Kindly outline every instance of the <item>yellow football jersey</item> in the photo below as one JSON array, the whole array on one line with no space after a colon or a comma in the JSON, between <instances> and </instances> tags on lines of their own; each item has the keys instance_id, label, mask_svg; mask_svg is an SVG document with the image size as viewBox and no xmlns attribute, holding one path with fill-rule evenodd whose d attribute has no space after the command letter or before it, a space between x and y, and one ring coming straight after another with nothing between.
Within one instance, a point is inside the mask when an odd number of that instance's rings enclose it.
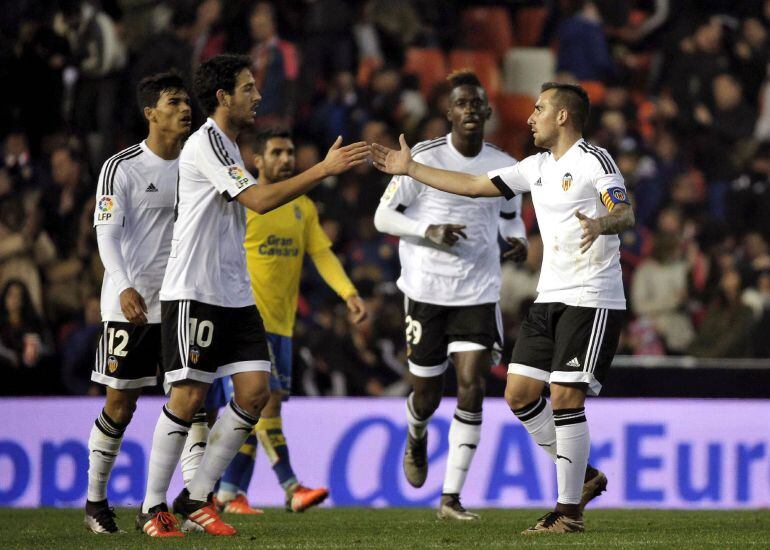
<instances>
[{"instance_id":1,"label":"yellow football jersey","mask_svg":"<svg viewBox=\"0 0 770 550\"><path fill-rule=\"evenodd\" d=\"M301 196L263 216L247 209L247 225L244 245L253 293L267 332L292 337L298 298L300 277L305 253L312 254L331 247L331 243L319 224L317 211L313 202L305 196Z\"/></svg>"}]
</instances>

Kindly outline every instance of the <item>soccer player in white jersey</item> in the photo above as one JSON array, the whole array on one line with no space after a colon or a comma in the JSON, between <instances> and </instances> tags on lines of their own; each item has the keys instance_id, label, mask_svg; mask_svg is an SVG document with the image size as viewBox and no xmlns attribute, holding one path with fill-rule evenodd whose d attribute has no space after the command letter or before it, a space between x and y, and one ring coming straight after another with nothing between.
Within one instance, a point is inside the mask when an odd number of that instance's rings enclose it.
<instances>
[{"instance_id":1,"label":"soccer player in white jersey","mask_svg":"<svg viewBox=\"0 0 770 550\"><path fill-rule=\"evenodd\" d=\"M252 430L269 396L270 362L263 323L255 305L243 247L245 228L245 207L263 214L301 195L329 175L338 174L368 159L368 146L362 142L340 147L339 137L322 162L276 186L258 185L244 167L236 141L239 131L254 124L255 114L261 98L250 69L251 61L247 56L219 55L202 62L194 77L194 91L208 119L186 142L180 156L176 212L170 256L160 292L164 380L171 386L170 396L159 417L153 439L145 498L135 524L149 536L177 536L182 535L166 504L167 490L193 416L202 404L210 384L219 377L231 374L235 394L212 428L202 460L192 480L173 503L173 511L185 518L185 524L213 535L234 535L235 529L221 520L209 496L216 482Z\"/></svg>"},{"instance_id":2,"label":"soccer player in white jersey","mask_svg":"<svg viewBox=\"0 0 770 550\"><path fill-rule=\"evenodd\" d=\"M606 486L606 476L587 467L590 442L584 407L586 395L598 395L617 347L625 303L619 257L619 233L635 224L633 212L619 170L607 152L586 142L581 136L589 111L588 95L579 85L545 83L528 122L533 132L535 145L548 151L531 156L512 166L476 175L437 169L413 160L402 135L400 152L373 144L373 159L377 167L390 174L404 174L439 190L474 197L504 196L510 199L523 192L531 193L544 245L544 254L537 299L520 330L508 372L506 400L538 445L549 453L557 465L558 495L556 507L523 534L583 532L583 506ZM541 397L545 384L550 383L550 404Z\"/></svg>"},{"instance_id":3,"label":"soccer player in white jersey","mask_svg":"<svg viewBox=\"0 0 770 550\"><path fill-rule=\"evenodd\" d=\"M97 351L92 380L106 386L106 399L104 408L95 422L89 438L89 465L85 525L95 533L119 533L114 512L107 503L107 486L111 470L119 452L123 434L132 417L141 388L155 386L161 351L160 305L159 293L171 245L175 193L178 175L178 159L182 146L190 131L191 117L190 99L180 75L172 72L158 74L142 79L137 88L138 103L149 126L148 137L143 141L113 156L103 165L97 187L94 221L100 255L105 269L101 297L101 310L104 327ZM199 415L194 427L187 436L183 461L183 477L189 482L205 447L208 430L204 415Z\"/></svg>"},{"instance_id":4,"label":"soccer player in white jersey","mask_svg":"<svg viewBox=\"0 0 770 550\"><path fill-rule=\"evenodd\" d=\"M375 224L379 230L401 237L399 248L402 271L397 284L406 297L406 332L409 368L413 391L407 398L406 409L408 432L403 466L407 479L413 487L422 487L427 477L427 429L429 420L441 401L444 375L450 355L457 375L457 406L449 432L449 449L438 517L442 519L475 520L480 516L464 509L460 501L460 494L480 439L485 380L493 361L499 361L502 344L501 318L498 305L500 289L500 250L496 235L501 234L513 248L507 252L522 261L526 256L525 229L520 217L521 198L494 197L477 200L436 190L404 175L394 177L384 194L375 215ZM451 134L415 145L412 154L414 159L427 165L480 174L514 164L515 159L483 140L485 124L491 114L486 93L475 74L469 71L459 71L447 77L451 87L450 106L446 116L451 123Z\"/></svg>"}]
</instances>

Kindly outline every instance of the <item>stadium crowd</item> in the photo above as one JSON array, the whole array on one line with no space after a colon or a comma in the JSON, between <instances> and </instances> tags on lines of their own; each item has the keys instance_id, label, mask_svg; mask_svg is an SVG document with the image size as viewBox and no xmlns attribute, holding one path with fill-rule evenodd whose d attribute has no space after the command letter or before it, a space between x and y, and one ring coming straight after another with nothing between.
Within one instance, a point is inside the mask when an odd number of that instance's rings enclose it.
<instances>
[{"instance_id":1,"label":"stadium crowd","mask_svg":"<svg viewBox=\"0 0 770 550\"><path fill-rule=\"evenodd\" d=\"M102 270L92 225L96 174L107 156L141 139L146 132L132 93L142 76L175 67L187 76L204 59L226 51L249 54L262 98L257 125L291 127L297 143L297 170L312 166L337 135L393 146L402 131L410 144L447 133L447 70L469 66L479 73L495 110L488 138L519 158L534 151L526 124L538 87L528 92L514 61L536 58L535 74L584 84L594 103L587 135L616 158L634 200L637 227L621 235L621 257L630 309L619 352L632 355L692 355L698 357L770 357L770 217L762 214L770 210L770 81L766 80L770 40L770 1L633 1L461 2L456 0L174 1L16 1L0 12L0 293L0 394L85 394L97 391L89 379L100 330L99 298ZM372 217L389 178L368 165L323 182L313 193L324 228L372 314L364 324L351 327L344 306L310 266L303 277L296 338L295 393L309 395L404 395L407 390L401 297L395 285L399 270L397 239L376 232ZM532 205L525 199L524 214L529 236L529 258L522 264L504 263L502 301L508 351L534 295L542 252Z\"/></svg>"}]
</instances>

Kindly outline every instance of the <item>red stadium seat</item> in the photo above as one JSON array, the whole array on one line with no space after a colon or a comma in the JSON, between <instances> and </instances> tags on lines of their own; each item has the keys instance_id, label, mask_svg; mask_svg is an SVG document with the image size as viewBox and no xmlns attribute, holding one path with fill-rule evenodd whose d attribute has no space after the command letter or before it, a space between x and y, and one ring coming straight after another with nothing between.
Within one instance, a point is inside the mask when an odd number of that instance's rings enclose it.
<instances>
[{"instance_id":1,"label":"red stadium seat","mask_svg":"<svg viewBox=\"0 0 770 550\"><path fill-rule=\"evenodd\" d=\"M499 61L503 56L513 44L513 34L511 18L508 10L502 7L473 7L463 11L461 17L461 37L463 46L470 49L487 50L493 52Z\"/></svg>"},{"instance_id":2,"label":"red stadium seat","mask_svg":"<svg viewBox=\"0 0 770 550\"><path fill-rule=\"evenodd\" d=\"M405 64L403 69L405 73L416 75L420 81L420 90L424 97L428 98L431 96L436 85L444 81L448 73L446 56L441 50L430 48L409 48L407 51Z\"/></svg>"},{"instance_id":3,"label":"red stadium seat","mask_svg":"<svg viewBox=\"0 0 770 550\"><path fill-rule=\"evenodd\" d=\"M365 57L360 60L357 73L356 80L357 85L362 88L366 88L367 87L372 76L382 65L382 63L379 59L371 57Z\"/></svg>"},{"instance_id":4,"label":"red stadium seat","mask_svg":"<svg viewBox=\"0 0 770 550\"><path fill-rule=\"evenodd\" d=\"M592 105L597 104L603 104L606 94L606 87L602 82L596 81L583 81L579 83L587 92Z\"/></svg>"},{"instance_id":5,"label":"red stadium seat","mask_svg":"<svg viewBox=\"0 0 770 550\"><path fill-rule=\"evenodd\" d=\"M504 131L516 131L528 129L527 120L532 113L536 102L536 98L525 94L512 94L504 93L499 96L495 102L495 106L501 123L501 129Z\"/></svg>"},{"instance_id":6,"label":"red stadium seat","mask_svg":"<svg viewBox=\"0 0 770 550\"><path fill-rule=\"evenodd\" d=\"M518 46L536 46L540 40L542 33L548 14L547 8L541 7L531 7L529 8L521 8L516 12L515 21L515 34Z\"/></svg>"},{"instance_id":7,"label":"red stadium seat","mask_svg":"<svg viewBox=\"0 0 770 550\"><path fill-rule=\"evenodd\" d=\"M451 51L449 55L449 63L451 71L467 68L472 70L477 74L491 101L497 97L501 90L501 72L494 54L488 51L480 50L471 50L457 49Z\"/></svg>"}]
</instances>

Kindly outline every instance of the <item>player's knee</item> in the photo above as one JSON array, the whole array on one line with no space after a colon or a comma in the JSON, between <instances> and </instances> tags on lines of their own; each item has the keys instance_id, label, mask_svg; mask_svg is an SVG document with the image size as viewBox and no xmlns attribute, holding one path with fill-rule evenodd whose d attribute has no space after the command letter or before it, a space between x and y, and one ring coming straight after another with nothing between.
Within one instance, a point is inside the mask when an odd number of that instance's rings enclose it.
<instances>
[{"instance_id":1,"label":"player's knee","mask_svg":"<svg viewBox=\"0 0 770 550\"><path fill-rule=\"evenodd\" d=\"M136 409L136 402L137 396L132 392L109 391L107 397L104 409L109 417L116 423L124 425L128 424L131 420Z\"/></svg>"},{"instance_id":2,"label":"player's knee","mask_svg":"<svg viewBox=\"0 0 770 550\"><path fill-rule=\"evenodd\" d=\"M174 414L187 421L191 420L196 412L203 406L208 389L208 385L201 383L188 381L175 385L172 389L169 404L169 408Z\"/></svg>"},{"instance_id":3,"label":"player's knee","mask_svg":"<svg viewBox=\"0 0 770 550\"><path fill-rule=\"evenodd\" d=\"M257 384L251 384L245 388L236 388L234 399L237 405L250 414L256 416L260 416L268 401L270 396L270 391L266 384L255 383Z\"/></svg>"},{"instance_id":4,"label":"player's knee","mask_svg":"<svg viewBox=\"0 0 770 550\"><path fill-rule=\"evenodd\" d=\"M415 392L412 402L415 414L420 418L427 418L431 416L439 406L441 398L441 392L432 390L427 390L419 392L419 394Z\"/></svg>"},{"instance_id":5,"label":"player's knee","mask_svg":"<svg viewBox=\"0 0 770 550\"><path fill-rule=\"evenodd\" d=\"M539 397L539 394L533 395L521 388L509 385L505 389L504 397L506 402L511 409L514 410L520 409L528 405L534 401Z\"/></svg>"},{"instance_id":6,"label":"player's knee","mask_svg":"<svg viewBox=\"0 0 770 550\"><path fill-rule=\"evenodd\" d=\"M554 410L579 408L585 406L586 390L582 385L573 385L551 384L551 405Z\"/></svg>"},{"instance_id":7,"label":"player's knee","mask_svg":"<svg viewBox=\"0 0 770 550\"><path fill-rule=\"evenodd\" d=\"M483 378L474 378L458 384L458 397L457 402L460 409L468 411L477 411L481 410L485 392L485 384Z\"/></svg>"}]
</instances>

